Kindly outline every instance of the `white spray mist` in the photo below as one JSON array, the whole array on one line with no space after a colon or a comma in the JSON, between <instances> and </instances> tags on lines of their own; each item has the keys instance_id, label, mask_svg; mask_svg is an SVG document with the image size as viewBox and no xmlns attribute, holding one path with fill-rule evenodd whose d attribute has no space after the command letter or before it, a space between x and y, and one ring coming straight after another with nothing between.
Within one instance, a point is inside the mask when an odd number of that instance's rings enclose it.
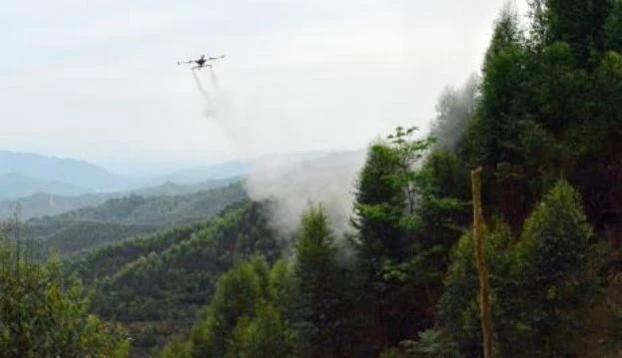
<instances>
[{"instance_id":1,"label":"white spray mist","mask_svg":"<svg viewBox=\"0 0 622 358\"><path fill-rule=\"evenodd\" d=\"M256 200L272 199L274 203L272 211L274 225L284 234L291 234L297 230L302 213L308 208L310 203L322 203L330 216L332 227L339 238L348 229L351 213L356 180L364 159L364 151L349 152L329 154L324 157L308 160L297 158L271 158L258 163L249 176L246 182L246 188L250 197Z\"/></svg>"},{"instance_id":2,"label":"white spray mist","mask_svg":"<svg viewBox=\"0 0 622 358\"><path fill-rule=\"evenodd\" d=\"M273 204L270 210L274 227L282 233L284 237L289 237L298 229L302 213L308 208L310 203L322 203L326 209L337 237L341 237L348 228L352 210L356 180L365 158L365 151L351 151L334 153L312 158L306 155L278 155L267 157L257 161L245 183L246 189L251 199L259 201L269 199ZM233 146L244 147L245 141L254 138L253 127L248 123L259 119L235 110L233 98L222 88L214 71L210 70L210 77L213 93L208 93L201 84L200 77L195 75L197 86L205 99L206 107L205 115L211 120L215 120L223 130Z\"/></svg>"}]
</instances>

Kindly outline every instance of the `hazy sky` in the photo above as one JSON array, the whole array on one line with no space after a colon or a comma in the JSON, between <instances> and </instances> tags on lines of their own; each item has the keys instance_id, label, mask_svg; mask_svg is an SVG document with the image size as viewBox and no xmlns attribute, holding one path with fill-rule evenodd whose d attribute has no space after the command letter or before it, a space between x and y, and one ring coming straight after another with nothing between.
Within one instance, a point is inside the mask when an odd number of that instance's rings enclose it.
<instances>
[{"instance_id":1,"label":"hazy sky","mask_svg":"<svg viewBox=\"0 0 622 358\"><path fill-rule=\"evenodd\" d=\"M497 0L427 0L285 0L117 1L37 0L26 2L7 2L0 14L0 89L0 148L80 158L111 165L134 160L189 162L284 151L361 147L377 135L384 135L396 125L425 125L434 114L435 101L445 85L462 83L471 73L478 70L491 33L493 23L504 2ZM214 55L226 52L227 58L216 66L219 83L226 93L228 127L235 134L227 136L221 125L203 116L206 108L188 69L177 66L176 61L203 54ZM206 87L210 84L208 72L199 73Z\"/></svg>"}]
</instances>

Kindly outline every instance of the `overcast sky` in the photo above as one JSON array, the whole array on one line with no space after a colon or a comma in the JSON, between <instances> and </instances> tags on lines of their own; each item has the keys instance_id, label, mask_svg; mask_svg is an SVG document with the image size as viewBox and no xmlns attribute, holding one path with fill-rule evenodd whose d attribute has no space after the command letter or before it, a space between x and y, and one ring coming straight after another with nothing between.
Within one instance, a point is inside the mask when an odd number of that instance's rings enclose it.
<instances>
[{"instance_id":1,"label":"overcast sky","mask_svg":"<svg viewBox=\"0 0 622 358\"><path fill-rule=\"evenodd\" d=\"M0 14L0 89L0 148L78 158L111 165L133 160L195 162L250 156L274 152L359 148L398 125L425 125L434 114L435 101L445 85L460 85L471 73L478 71L496 18L504 2L497 0L460 1L456 0L285 0L117 1L38 0L25 2L7 2ZM220 123L204 116L206 104L197 89L189 69L177 66L176 61L204 54L213 55L224 53L228 56L214 67L225 95L220 104L227 107L227 116L219 118ZM198 73L207 89L211 81L208 72Z\"/></svg>"}]
</instances>

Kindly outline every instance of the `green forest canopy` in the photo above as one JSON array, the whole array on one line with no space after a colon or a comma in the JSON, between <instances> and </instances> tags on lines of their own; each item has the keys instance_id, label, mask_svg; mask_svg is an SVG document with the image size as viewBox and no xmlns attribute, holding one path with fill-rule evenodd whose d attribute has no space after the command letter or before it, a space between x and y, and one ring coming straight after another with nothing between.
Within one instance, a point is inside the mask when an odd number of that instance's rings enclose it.
<instances>
[{"instance_id":1,"label":"green forest canopy","mask_svg":"<svg viewBox=\"0 0 622 358\"><path fill-rule=\"evenodd\" d=\"M484 170L485 250L491 275L494 351L502 357L525 356L616 356L622 347L622 289L619 285L622 180L622 0L533 0L528 23L520 24L518 15L506 6L496 24L480 75L472 78L463 87L443 93L431 137L418 137L415 128L399 128L387 138L370 146L356 186L351 231L343 236L334 234L323 206L312 205L300 220L300 229L289 245L269 226L265 203L241 202L211 220L98 249L69 268L97 293L91 310L104 319L123 322L135 338L135 355L157 354L166 357L251 357L269 354L274 357L481 357L482 337L477 300L478 276L475 268L471 221L469 170L480 165ZM20 341L7 341L11 350L19 347ZM92 348L104 352L112 346Z\"/></svg>"}]
</instances>

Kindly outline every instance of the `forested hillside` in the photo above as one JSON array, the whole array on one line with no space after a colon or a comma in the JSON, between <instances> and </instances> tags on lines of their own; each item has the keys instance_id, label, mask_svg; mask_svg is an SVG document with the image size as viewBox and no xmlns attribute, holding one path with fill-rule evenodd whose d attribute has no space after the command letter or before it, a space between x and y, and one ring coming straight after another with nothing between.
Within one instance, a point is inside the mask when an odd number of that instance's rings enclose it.
<instances>
[{"instance_id":1,"label":"forested hillside","mask_svg":"<svg viewBox=\"0 0 622 358\"><path fill-rule=\"evenodd\" d=\"M259 204L247 202L232 206L221 216L202 224L174 229L96 250L70 266L70 272L75 272L87 283L92 283L96 291L94 309L102 318L123 322L134 339L134 350L142 356L151 349L162 345L173 336L187 331L193 322L197 309L209 302L216 282L220 275L230 269L234 262L244 261L254 252L263 253L272 263L281 252L277 246L277 235L268 227L264 207Z\"/></svg>"},{"instance_id":2,"label":"forested hillside","mask_svg":"<svg viewBox=\"0 0 622 358\"><path fill-rule=\"evenodd\" d=\"M500 13L480 72L459 87L449 87L440 97L431 133L421 133L414 127L401 127L370 145L353 189L354 199L349 228L344 234L332 226L330 206L312 202L293 225L298 228L294 237L285 237L274 229L284 220L269 202L248 201L241 184L186 196L128 197L54 217L30 220L31 231L64 251L83 254L42 265L33 262L18 239L22 227L12 221L13 229L0 231L1 285L0 347L11 355L128 356L131 342L133 356L186 357L547 357L618 357L622 351L622 109L622 0L533 0L526 22L509 5ZM126 233L153 225L164 230L128 239L109 224ZM82 292L76 277L93 293L91 301Z\"/></svg>"},{"instance_id":3,"label":"forested hillside","mask_svg":"<svg viewBox=\"0 0 622 358\"><path fill-rule=\"evenodd\" d=\"M106 201L109 197L105 194L93 193L94 194L74 195L68 196L52 194L48 192L36 192L38 193L12 200L0 200L0 218L5 218L10 216L11 211L15 209L17 202L21 208L21 217L25 220L37 217L50 216L54 216L85 207L99 205Z\"/></svg>"},{"instance_id":4,"label":"forested hillside","mask_svg":"<svg viewBox=\"0 0 622 358\"><path fill-rule=\"evenodd\" d=\"M77 221L68 224L50 235L45 237L44 242L49 249L57 250L62 256L78 254L125 239L149 233L158 230L160 226L150 225L123 224L93 221Z\"/></svg>"},{"instance_id":5,"label":"forested hillside","mask_svg":"<svg viewBox=\"0 0 622 358\"><path fill-rule=\"evenodd\" d=\"M74 186L84 188L90 191L120 189L127 184L125 178L112 174L101 167L85 161L41 155L30 153L16 152L0 150L0 178L3 174L14 173L19 174L20 177L27 177L33 180L56 182L62 183L67 186ZM55 187L52 185L46 188L51 192L63 195L63 192L58 192L51 190ZM0 193L5 188L4 186L0 186ZM5 198L5 196L0 194L0 199ZM32 190L25 195L33 194Z\"/></svg>"},{"instance_id":6,"label":"forested hillside","mask_svg":"<svg viewBox=\"0 0 622 358\"><path fill-rule=\"evenodd\" d=\"M15 357L88 356L129 357L131 353L131 343L126 331L121 325L104 321L91 313L91 297L79 280L74 277L68 277L63 269L63 264L57 256L53 256L46 262L41 261L40 252L36 242L22 238L24 226L18 221L13 219L0 223L0 302L0 349L3 357Z\"/></svg>"},{"instance_id":7,"label":"forested hillside","mask_svg":"<svg viewBox=\"0 0 622 358\"><path fill-rule=\"evenodd\" d=\"M214 179L204 180L197 183L182 185L171 182L166 182L160 185L127 191L100 193L96 193L66 196L53 193L58 191L47 190L48 186L40 186L37 193L25 197L18 195L16 200L0 200L0 218L9 216L14 207L19 203L21 217L26 220L33 218L48 216L54 216L87 207L100 205L110 199L127 197L132 195L144 197L167 196L176 196L192 194L230 185L242 180L242 177L231 177L224 179Z\"/></svg>"},{"instance_id":8,"label":"forested hillside","mask_svg":"<svg viewBox=\"0 0 622 358\"><path fill-rule=\"evenodd\" d=\"M0 200L9 200L31 195L38 192L47 191L60 195L82 195L93 191L90 189L72 184L46 179L40 179L29 177L16 173L8 173L6 174L0 174Z\"/></svg>"},{"instance_id":9,"label":"forested hillside","mask_svg":"<svg viewBox=\"0 0 622 358\"><path fill-rule=\"evenodd\" d=\"M186 195L145 197L137 195L132 195L120 198L110 199L101 205L84 208L53 217L36 218L29 221L30 226L35 229L41 226L54 226L59 222L75 220L84 220L140 224L162 224L178 221L197 219L218 212L230 203L244 199L245 194L241 184L237 183L226 187Z\"/></svg>"},{"instance_id":10,"label":"forested hillside","mask_svg":"<svg viewBox=\"0 0 622 358\"><path fill-rule=\"evenodd\" d=\"M357 185L351 232L344 239L332 233L325 209L313 206L302 219L294 255L272 267L260 258L238 265L220 280L213 299L188 336L174 342L163 351L164 356L238 357L251 356L351 357L356 356L407 357L483 357L483 341L491 342L492 355L505 357L552 356L612 357L620 354L622 303L619 284L622 160L622 54L622 1L532 1L530 19L526 27L511 7L506 7L496 24L480 76L474 76L463 87L447 89L439 101L437 117L430 138L411 128L398 128L395 133L371 146ZM471 232L473 215L470 170L483 168L484 262L487 272L475 266L475 240ZM483 276L491 281L491 306L479 306L478 297ZM484 334L480 314L490 308L490 335Z\"/></svg>"},{"instance_id":11,"label":"forested hillside","mask_svg":"<svg viewBox=\"0 0 622 358\"><path fill-rule=\"evenodd\" d=\"M190 194L175 196L155 196L145 197L134 195L127 197L111 199L98 206L88 207L56 216L31 219L28 223L28 235L41 240L51 248L56 249L63 255L72 254L107 244L120 241L129 237L152 232L174 226L203 221L208 218L217 214L231 204L246 199L246 194L240 182L224 187Z\"/></svg>"}]
</instances>

